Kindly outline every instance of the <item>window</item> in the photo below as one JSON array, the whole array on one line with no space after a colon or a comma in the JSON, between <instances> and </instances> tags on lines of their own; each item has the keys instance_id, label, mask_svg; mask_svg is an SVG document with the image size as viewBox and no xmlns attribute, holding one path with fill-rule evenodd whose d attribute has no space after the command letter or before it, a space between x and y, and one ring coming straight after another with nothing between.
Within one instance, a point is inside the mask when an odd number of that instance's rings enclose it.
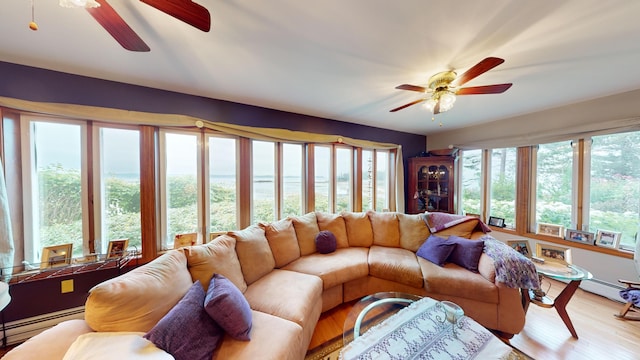
<instances>
[{"instance_id":1,"label":"window","mask_svg":"<svg viewBox=\"0 0 640 360\"><path fill-rule=\"evenodd\" d=\"M252 141L252 223L263 222L271 222L276 220L276 215L275 174L276 176L275 167L275 143L271 142L257 141Z\"/></svg>"},{"instance_id":2,"label":"window","mask_svg":"<svg viewBox=\"0 0 640 360\"><path fill-rule=\"evenodd\" d=\"M516 148L503 148L501 149L495 149L491 150L491 175L489 211L490 216L504 218L506 227L515 227L515 206L516 184Z\"/></svg>"},{"instance_id":3,"label":"window","mask_svg":"<svg viewBox=\"0 0 640 360\"><path fill-rule=\"evenodd\" d=\"M97 228L99 234L100 244L95 244L100 253L107 253L109 240L122 239L129 239L129 247L135 247L139 252L142 248L141 237L140 188L140 140L139 131L135 130L101 127L96 127L99 149L95 153L96 184L100 195L97 199L100 216Z\"/></svg>"},{"instance_id":4,"label":"window","mask_svg":"<svg viewBox=\"0 0 640 360\"><path fill-rule=\"evenodd\" d=\"M460 168L462 169L460 178L462 194L461 199L461 209L463 214L469 213L481 215L482 211L482 155L483 151L478 149L479 150L466 150L462 152L460 160L461 164Z\"/></svg>"},{"instance_id":5,"label":"window","mask_svg":"<svg viewBox=\"0 0 640 360\"><path fill-rule=\"evenodd\" d=\"M169 249L173 248L174 237L178 234L200 232L199 215L200 184L199 147L198 139L200 134L184 133L161 131L162 138L164 142L161 158L164 165L161 169L161 177L163 181L163 204L162 208L164 248Z\"/></svg>"},{"instance_id":6,"label":"window","mask_svg":"<svg viewBox=\"0 0 640 360\"><path fill-rule=\"evenodd\" d=\"M536 169L535 173L536 177L536 223L547 223L561 225L567 228L575 228L572 221L572 205L573 194L572 190L573 172L573 149L571 140L548 144L542 144L537 147L536 156Z\"/></svg>"},{"instance_id":7,"label":"window","mask_svg":"<svg viewBox=\"0 0 640 360\"><path fill-rule=\"evenodd\" d=\"M238 166L237 143L236 139L220 137L208 136L209 150L209 212L210 232L228 231L229 230L238 229L237 220L237 170Z\"/></svg>"},{"instance_id":8,"label":"window","mask_svg":"<svg viewBox=\"0 0 640 360\"><path fill-rule=\"evenodd\" d=\"M293 215L301 215L303 211L303 183L302 179L303 169L303 146L300 144L294 144L284 143L282 146L282 164L281 168L282 174L281 178L282 180L282 206L281 218Z\"/></svg>"},{"instance_id":9,"label":"window","mask_svg":"<svg viewBox=\"0 0 640 360\"><path fill-rule=\"evenodd\" d=\"M389 208L389 152L385 151L375 150L376 156L375 170L376 174L375 178L376 190L376 196L375 201L376 203L375 210L379 211L388 210Z\"/></svg>"},{"instance_id":10,"label":"window","mask_svg":"<svg viewBox=\"0 0 640 360\"><path fill-rule=\"evenodd\" d=\"M336 185L335 198L335 205L334 212L350 211L352 207L351 197L352 185L353 152L352 148L340 147L335 148L335 181Z\"/></svg>"},{"instance_id":11,"label":"window","mask_svg":"<svg viewBox=\"0 0 640 360\"><path fill-rule=\"evenodd\" d=\"M316 145L314 148L314 171L315 201L315 211L324 212L330 212L330 202L332 189L331 184L331 147L325 146L320 146Z\"/></svg>"},{"instance_id":12,"label":"window","mask_svg":"<svg viewBox=\"0 0 640 360\"><path fill-rule=\"evenodd\" d=\"M361 171L362 175L362 211L370 210L374 209L373 203L374 199L373 193L375 188L374 183L374 167L373 150L362 150L362 167Z\"/></svg>"},{"instance_id":13,"label":"window","mask_svg":"<svg viewBox=\"0 0 640 360\"><path fill-rule=\"evenodd\" d=\"M633 249L635 242L635 237L639 228L640 208L639 200L640 196L640 131L616 134L597 136L592 137L591 154L589 204L589 231L605 230L622 232L620 244L622 248Z\"/></svg>"},{"instance_id":14,"label":"window","mask_svg":"<svg viewBox=\"0 0 640 360\"><path fill-rule=\"evenodd\" d=\"M23 122L23 180L25 216L25 239L33 239L33 241L25 241L25 260L35 264L41 262L42 247L69 243L73 243L73 256L81 256L86 245L83 240L87 235L87 224L86 217L88 205L87 200L86 153L83 149L85 125L79 122L50 122L43 119L25 118Z\"/></svg>"}]
</instances>

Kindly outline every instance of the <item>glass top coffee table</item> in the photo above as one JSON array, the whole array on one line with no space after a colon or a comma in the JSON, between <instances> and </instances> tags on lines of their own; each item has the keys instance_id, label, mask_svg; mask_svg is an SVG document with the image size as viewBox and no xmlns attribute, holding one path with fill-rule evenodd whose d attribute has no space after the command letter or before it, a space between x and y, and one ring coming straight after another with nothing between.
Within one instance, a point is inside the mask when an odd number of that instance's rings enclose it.
<instances>
[{"instance_id":1,"label":"glass top coffee table","mask_svg":"<svg viewBox=\"0 0 640 360\"><path fill-rule=\"evenodd\" d=\"M576 291L582 281L592 279L593 275L587 270L575 265L552 262L546 262L544 263L535 263L537 271L541 276L541 278L545 276L554 279L562 281L569 281L565 287L555 299L553 299L544 294L544 296L536 297L533 290L523 291L525 310L526 311L529 301L541 307L550 308L554 307L565 324L571 334L574 338L578 339L578 336L566 310L566 306Z\"/></svg>"},{"instance_id":2,"label":"glass top coffee table","mask_svg":"<svg viewBox=\"0 0 640 360\"><path fill-rule=\"evenodd\" d=\"M353 305L345 321L343 331L343 344L346 345L365 332L372 327L393 315L413 302L421 299L421 296L398 292L381 292L366 296Z\"/></svg>"}]
</instances>

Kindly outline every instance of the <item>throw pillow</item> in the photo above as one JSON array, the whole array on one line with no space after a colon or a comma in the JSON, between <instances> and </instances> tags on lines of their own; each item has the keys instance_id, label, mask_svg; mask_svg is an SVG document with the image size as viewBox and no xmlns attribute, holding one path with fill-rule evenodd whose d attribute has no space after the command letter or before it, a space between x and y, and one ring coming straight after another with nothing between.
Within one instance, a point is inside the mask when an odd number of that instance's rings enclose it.
<instances>
[{"instance_id":1,"label":"throw pillow","mask_svg":"<svg viewBox=\"0 0 640 360\"><path fill-rule=\"evenodd\" d=\"M451 253L454 249L456 243L450 242L446 239L439 237L435 235L430 235L428 239L422 244L416 253L416 255L428 260L437 265L443 266Z\"/></svg>"},{"instance_id":2,"label":"throw pillow","mask_svg":"<svg viewBox=\"0 0 640 360\"><path fill-rule=\"evenodd\" d=\"M238 340L249 341L252 327L252 313L249 305L246 299L240 291L230 280L219 274L214 274L209 285L207 293L204 302L204 308L208 315L224 330L232 337Z\"/></svg>"},{"instance_id":3,"label":"throw pillow","mask_svg":"<svg viewBox=\"0 0 640 360\"><path fill-rule=\"evenodd\" d=\"M337 247L337 242L336 238L332 232L325 230L319 232L316 236L315 241L317 252L324 254L330 253L335 251Z\"/></svg>"},{"instance_id":4,"label":"throw pillow","mask_svg":"<svg viewBox=\"0 0 640 360\"><path fill-rule=\"evenodd\" d=\"M200 282L196 281L184 296L144 337L161 349L173 355L176 360L210 360L214 351L224 334L222 330L209 316L205 311L204 306L205 292Z\"/></svg>"},{"instance_id":5,"label":"throw pillow","mask_svg":"<svg viewBox=\"0 0 640 360\"><path fill-rule=\"evenodd\" d=\"M480 240L471 240L452 235L448 240L456 245L451 253L448 260L469 270L477 273L479 260L484 248L484 241Z\"/></svg>"}]
</instances>

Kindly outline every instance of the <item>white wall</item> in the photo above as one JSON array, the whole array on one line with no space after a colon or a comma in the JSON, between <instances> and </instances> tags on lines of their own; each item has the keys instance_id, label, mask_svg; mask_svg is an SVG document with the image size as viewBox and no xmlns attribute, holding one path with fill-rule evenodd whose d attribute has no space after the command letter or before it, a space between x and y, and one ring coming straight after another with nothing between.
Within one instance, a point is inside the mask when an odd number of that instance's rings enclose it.
<instances>
[{"instance_id":1,"label":"white wall","mask_svg":"<svg viewBox=\"0 0 640 360\"><path fill-rule=\"evenodd\" d=\"M618 279L624 279L638 281L639 277L632 259L629 259L579 248L571 248L572 259L572 263L589 271L593 274L593 280L589 281L583 281L580 286L584 290L589 291L614 300L622 302L617 292L624 287L618 281ZM535 252L537 242L559 246L564 246L502 232L494 231L489 234L499 240L506 242L510 240L520 240L527 239L531 247L531 251Z\"/></svg>"}]
</instances>

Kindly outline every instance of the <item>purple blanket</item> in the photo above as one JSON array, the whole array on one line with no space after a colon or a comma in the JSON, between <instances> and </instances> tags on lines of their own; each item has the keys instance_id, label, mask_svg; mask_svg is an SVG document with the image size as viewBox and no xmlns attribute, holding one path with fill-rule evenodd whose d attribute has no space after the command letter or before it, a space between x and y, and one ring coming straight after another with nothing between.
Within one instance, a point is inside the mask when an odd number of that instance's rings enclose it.
<instances>
[{"instance_id":1,"label":"purple blanket","mask_svg":"<svg viewBox=\"0 0 640 360\"><path fill-rule=\"evenodd\" d=\"M496 273L496 282L500 282L511 288L536 289L540 287L537 271L532 261L504 243L496 239L489 235L484 235L477 240L484 240L484 252L494 261Z\"/></svg>"},{"instance_id":2,"label":"purple blanket","mask_svg":"<svg viewBox=\"0 0 640 360\"><path fill-rule=\"evenodd\" d=\"M477 220L478 222L477 228L483 232L486 233L493 231L485 224L476 217L466 216L461 215L437 212L433 212L431 213L427 212L423 214L422 213L422 217L432 233L440 231L468 221Z\"/></svg>"}]
</instances>

